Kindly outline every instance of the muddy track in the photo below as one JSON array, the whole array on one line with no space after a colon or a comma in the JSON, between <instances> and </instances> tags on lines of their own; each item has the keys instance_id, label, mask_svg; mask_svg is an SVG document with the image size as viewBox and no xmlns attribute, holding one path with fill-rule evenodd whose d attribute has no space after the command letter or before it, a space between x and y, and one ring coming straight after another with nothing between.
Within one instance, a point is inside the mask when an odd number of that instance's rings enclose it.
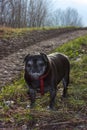
<instances>
[{"instance_id":1,"label":"muddy track","mask_svg":"<svg viewBox=\"0 0 87 130\"><path fill-rule=\"evenodd\" d=\"M27 35L17 39L10 39L6 41L4 40L0 40L0 87L4 86L9 83L10 83L16 78L20 75L20 73L23 69L24 67L23 60L26 54L30 53L39 52L44 52L48 54L49 53L54 49L60 45L75 38L80 36L85 35L87 34L87 30L85 29L78 29L80 30L74 29L76 30L61 30L61 32L57 30L54 30L54 33L53 30L49 31L44 31L43 33L39 32L36 31L31 34L25 34ZM1 45L1 44L3 44L2 48Z\"/></svg>"},{"instance_id":2,"label":"muddy track","mask_svg":"<svg viewBox=\"0 0 87 130\"><path fill-rule=\"evenodd\" d=\"M25 33L24 35L17 37L6 39L0 39L0 60L4 58L2 57L6 57L11 54L16 52L21 49L23 49L31 45L35 44L44 40L47 40L51 38L57 37L62 34L76 31L77 30L84 30L82 29L86 30L86 28L63 28L59 29L46 30L40 31L41 30L37 31L34 31L30 32L30 31Z\"/></svg>"}]
</instances>

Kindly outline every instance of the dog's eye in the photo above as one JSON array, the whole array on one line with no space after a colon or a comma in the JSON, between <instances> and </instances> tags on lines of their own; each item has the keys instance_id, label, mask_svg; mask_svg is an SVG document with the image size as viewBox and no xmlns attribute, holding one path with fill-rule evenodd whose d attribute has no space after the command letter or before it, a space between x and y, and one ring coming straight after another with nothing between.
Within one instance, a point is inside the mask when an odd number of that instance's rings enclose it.
<instances>
[{"instance_id":1,"label":"dog's eye","mask_svg":"<svg viewBox=\"0 0 87 130\"><path fill-rule=\"evenodd\" d=\"M28 67L31 67L31 64L28 64Z\"/></svg>"},{"instance_id":2,"label":"dog's eye","mask_svg":"<svg viewBox=\"0 0 87 130\"><path fill-rule=\"evenodd\" d=\"M44 63L41 63L38 65L43 66L44 66Z\"/></svg>"}]
</instances>

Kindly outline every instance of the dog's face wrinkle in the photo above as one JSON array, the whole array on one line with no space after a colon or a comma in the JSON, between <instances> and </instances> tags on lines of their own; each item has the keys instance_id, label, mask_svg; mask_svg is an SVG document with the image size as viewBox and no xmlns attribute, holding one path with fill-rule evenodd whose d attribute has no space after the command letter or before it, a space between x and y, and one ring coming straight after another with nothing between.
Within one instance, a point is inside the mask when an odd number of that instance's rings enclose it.
<instances>
[{"instance_id":1,"label":"dog's face wrinkle","mask_svg":"<svg viewBox=\"0 0 87 130\"><path fill-rule=\"evenodd\" d=\"M46 69L46 65L45 61L41 58L40 57L38 58L33 59L33 58L28 60L26 67L27 71L30 76L34 78L38 78L42 75L43 75Z\"/></svg>"}]
</instances>

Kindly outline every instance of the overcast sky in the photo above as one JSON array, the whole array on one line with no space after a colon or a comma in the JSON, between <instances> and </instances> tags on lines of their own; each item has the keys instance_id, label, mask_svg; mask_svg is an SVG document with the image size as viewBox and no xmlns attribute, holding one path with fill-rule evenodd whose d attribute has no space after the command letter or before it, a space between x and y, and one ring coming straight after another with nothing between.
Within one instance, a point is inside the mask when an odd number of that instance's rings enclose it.
<instances>
[{"instance_id":1,"label":"overcast sky","mask_svg":"<svg viewBox=\"0 0 87 130\"><path fill-rule=\"evenodd\" d=\"M82 18L83 23L86 27L87 25L87 0L52 0L54 4L55 9L58 8L65 9L69 7L77 9L78 12Z\"/></svg>"}]
</instances>

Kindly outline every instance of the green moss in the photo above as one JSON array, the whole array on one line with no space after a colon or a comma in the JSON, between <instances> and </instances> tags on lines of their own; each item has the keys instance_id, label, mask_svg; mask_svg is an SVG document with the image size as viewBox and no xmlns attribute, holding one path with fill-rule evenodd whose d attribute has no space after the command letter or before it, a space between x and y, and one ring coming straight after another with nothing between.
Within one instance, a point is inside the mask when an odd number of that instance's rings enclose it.
<instances>
[{"instance_id":1,"label":"green moss","mask_svg":"<svg viewBox=\"0 0 87 130\"><path fill-rule=\"evenodd\" d=\"M77 38L77 39L70 42L66 43L63 45L62 45L55 50L56 52L60 52L65 54L69 56L69 58L74 58L75 59L79 57L84 53L85 53L84 49L86 49L81 47L83 46L87 47L87 36L85 37L81 38L83 37Z\"/></svg>"},{"instance_id":2,"label":"green moss","mask_svg":"<svg viewBox=\"0 0 87 130\"><path fill-rule=\"evenodd\" d=\"M53 51L55 52L59 52L67 55L69 58L71 65L70 79L70 83L68 93L69 93L69 97L67 101L67 105L68 109L72 108L73 112L74 110L79 111L79 109L85 108L83 107L86 106L87 102L86 99L87 99L86 95L87 97L86 91L87 93L87 36L83 36L85 37L81 37L69 42L64 44L65 45L62 45ZM84 112L85 114L85 111Z\"/></svg>"},{"instance_id":3,"label":"green moss","mask_svg":"<svg viewBox=\"0 0 87 130\"><path fill-rule=\"evenodd\" d=\"M15 81L15 83L11 85L7 86L6 86L1 90L0 97L0 101L7 100L15 100L17 102L22 101L20 100L24 100L22 99L26 97L26 93L27 89L25 86L25 82L23 78L22 77L19 81Z\"/></svg>"}]
</instances>

